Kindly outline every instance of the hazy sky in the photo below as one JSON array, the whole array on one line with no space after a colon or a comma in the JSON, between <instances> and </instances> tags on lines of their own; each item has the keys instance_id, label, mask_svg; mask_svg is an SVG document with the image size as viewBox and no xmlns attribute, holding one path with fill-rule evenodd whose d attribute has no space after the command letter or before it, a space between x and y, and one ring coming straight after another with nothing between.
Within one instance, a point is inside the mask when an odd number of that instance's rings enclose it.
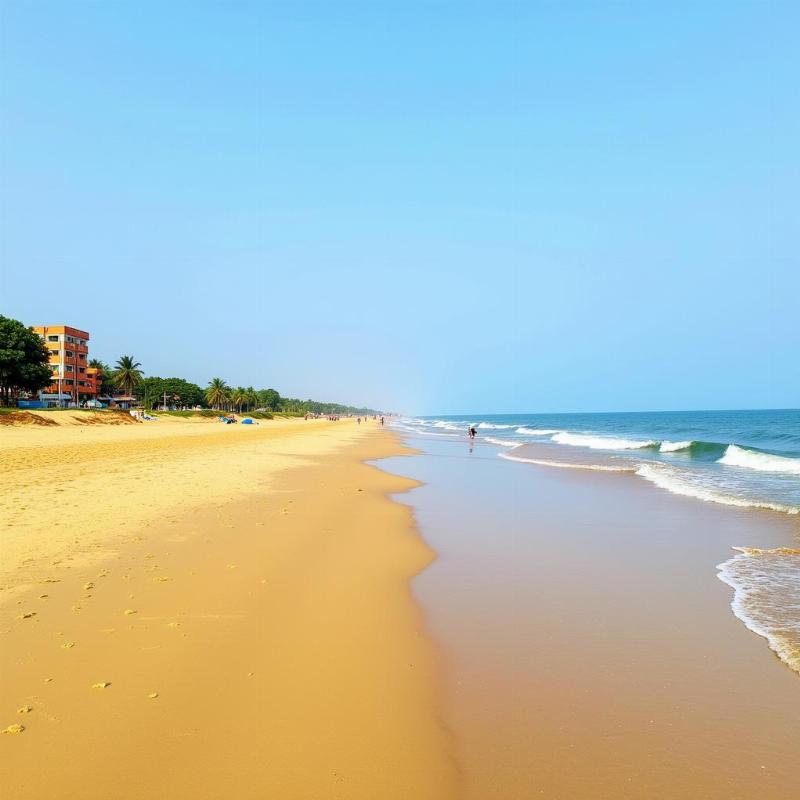
<instances>
[{"instance_id":1,"label":"hazy sky","mask_svg":"<svg viewBox=\"0 0 800 800\"><path fill-rule=\"evenodd\" d=\"M109 361L132 352L148 374L274 387L286 394L384 406L416 413L762 407L800 406L800 47L800 4L793 2L330 2L13 2L0 0L0 312L32 324L70 324L91 331L92 354Z\"/></svg>"}]
</instances>

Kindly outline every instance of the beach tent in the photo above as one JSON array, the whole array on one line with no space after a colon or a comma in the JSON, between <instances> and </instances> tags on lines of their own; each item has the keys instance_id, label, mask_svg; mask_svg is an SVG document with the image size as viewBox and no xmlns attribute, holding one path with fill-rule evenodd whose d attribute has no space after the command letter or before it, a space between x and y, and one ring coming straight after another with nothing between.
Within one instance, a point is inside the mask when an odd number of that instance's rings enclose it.
<instances>
[{"instance_id":1,"label":"beach tent","mask_svg":"<svg viewBox=\"0 0 800 800\"><path fill-rule=\"evenodd\" d=\"M252 425L250 424L255 424L254 420L249 418L246 418L241 421L241 424Z\"/></svg>"}]
</instances>

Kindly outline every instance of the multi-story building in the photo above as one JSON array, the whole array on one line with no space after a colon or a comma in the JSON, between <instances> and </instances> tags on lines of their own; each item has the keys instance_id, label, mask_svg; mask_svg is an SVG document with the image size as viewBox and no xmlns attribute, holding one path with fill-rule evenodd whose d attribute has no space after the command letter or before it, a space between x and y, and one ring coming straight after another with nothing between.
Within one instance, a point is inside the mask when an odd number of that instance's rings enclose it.
<instances>
[{"instance_id":1,"label":"multi-story building","mask_svg":"<svg viewBox=\"0 0 800 800\"><path fill-rule=\"evenodd\" d=\"M88 347L89 333L69 326L36 326L32 329L41 336L49 350L53 381L40 395L43 400L55 401L59 404L66 402L78 403L84 400L92 400L97 397L100 381L99 370L88 366Z\"/></svg>"}]
</instances>

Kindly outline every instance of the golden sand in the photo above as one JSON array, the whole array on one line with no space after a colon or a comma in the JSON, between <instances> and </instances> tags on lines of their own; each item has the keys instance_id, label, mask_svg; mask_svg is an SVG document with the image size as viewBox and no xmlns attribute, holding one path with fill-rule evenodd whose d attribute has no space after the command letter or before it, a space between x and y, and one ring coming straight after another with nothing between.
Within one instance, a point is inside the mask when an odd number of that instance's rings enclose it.
<instances>
[{"instance_id":1,"label":"golden sand","mask_svg":"<svg viewBox=\"0 0 800 800\"><path fill-rule=\"evenodd\" d=\"M416 534L409 510L386 497L413 485L362 463L401 450L392 434L347 422L273 421L252 428L160 420L152 425L35 427L0 429L0 513L2 517L2 704L0 745L4 790L16 798L303 798L448 798L455 783L448 742L436 715L437 664L407 583L433 556Z\"/></svg>"}]
</instances>

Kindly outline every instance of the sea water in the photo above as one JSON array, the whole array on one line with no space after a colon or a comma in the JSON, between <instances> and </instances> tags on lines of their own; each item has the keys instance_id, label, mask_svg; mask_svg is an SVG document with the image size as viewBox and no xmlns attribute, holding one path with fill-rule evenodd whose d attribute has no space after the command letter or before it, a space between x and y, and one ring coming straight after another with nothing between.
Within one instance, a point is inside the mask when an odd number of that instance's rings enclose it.
<instances>
[{"instance_id":1,"label":"sea water","mask_svg":"<svg viewBox=\"0 0 800 800\"><path fill-rule=\"evenodd\" d=\"M471 424L477 428L478 440L498 448L498 454L512 460L572 468L630 471L666 490L710 502L771 510L792 515L800 513L800 410L757 410L749 411L714 411L483 415L404 418L397 425L402 430L424 436L463 438Z\"/></svg>"},{"instance_id":2,"label":"sea water","mask_svg":"<svg viewBox=\"0 0 800 800\"><path fill-rule=\"evenodd\" d=\"M661 490L707 502L751 510L758 525L758 514L800 515L800 409L778 410L615 413L476 415L403 418L394 423L399 432L417 437L417 445L434 436L436 441L464 441L471 425L477 429L476 447L508 460L547 467L624 473L649 482ZM749 548L746 542L730 542L737 554L718 566L718 577L733 588L732 610L749 629L765 637L776 654L790 667L800 673L800 541L772 550Z\"/></svg>"}]
</instances>

